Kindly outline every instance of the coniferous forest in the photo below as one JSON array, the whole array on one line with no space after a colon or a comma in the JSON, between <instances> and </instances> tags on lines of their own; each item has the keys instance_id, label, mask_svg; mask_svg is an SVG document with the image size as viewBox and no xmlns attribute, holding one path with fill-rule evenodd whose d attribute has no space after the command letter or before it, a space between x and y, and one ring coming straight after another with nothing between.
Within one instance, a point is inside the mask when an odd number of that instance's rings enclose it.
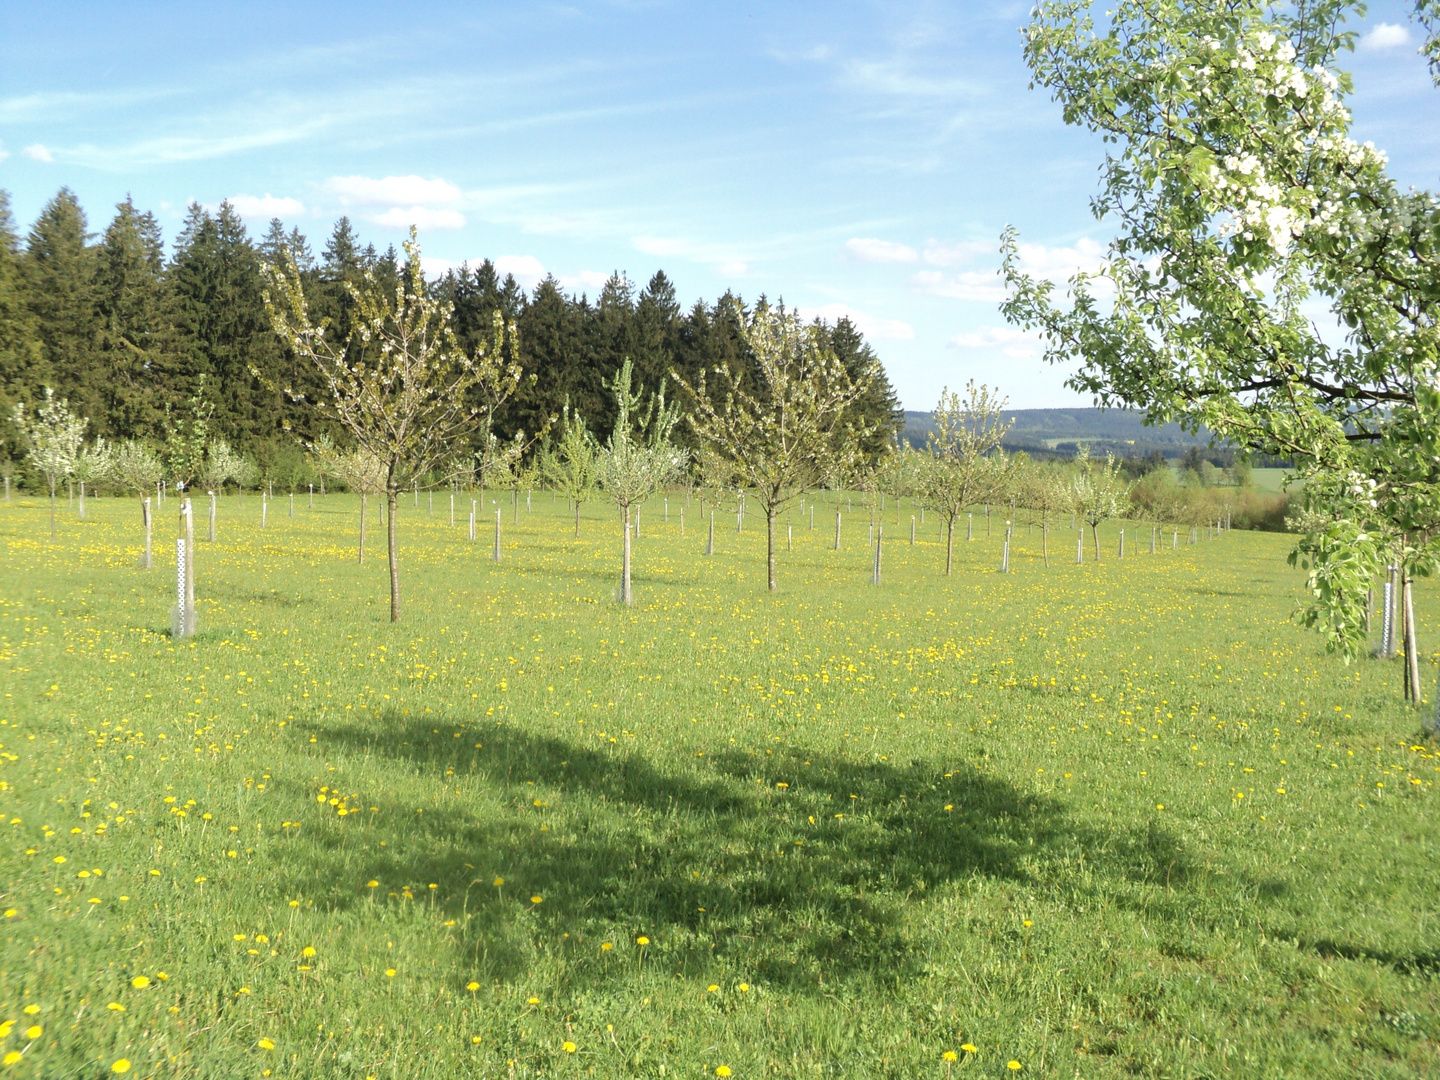
<instances>
[{"instance_id":1,"label":"coniferous forest","mask_svg":"<svg viewBox=\"0 0 1440 1080\"><path fill-rule=\"evenodd\" d=\"M342 216L321 245L276 219L256 238L228 202L213 210L191 203L180 230L168 246L155 214L124 200L103 227L93 226L73 192L61 189L23 236L5 192L0 190L0 458L18 478L24 453L10 419L17 403L34 404L49 386L89 423L85 436L163 442L169 430L203 399L212 431L255 462L261 480L293 485L309 470L302 446L319 435L316 412L284 389L313 400L320 389L315 372L286 351L271 327L263 303L262 265L289 249L303 273L314 316L345 332L349 305L344 286L368 271L383 283L393 283L401 272L401 257L393 246L380 252ZM526 379L496 418L495 433L505 439L520 429L531 433L569 404L602 440L613 425L613 398L602 386L629 357L643 386L654 390L675 371L690 380L721 362L743 367L743 345L730 294L684 307L663 270L639 289L621 273L613 274L596 297L568 293L552 275L527 292L510 274L501 279L489 259L431 280L436 296L453 305L453 327L468 351L487 341L495 310L518 327L517 347ZM879 427L874 452L904 423L895 394L882 368L858 408L864 420ZM871 347L847 318L824 328L836 355L854 371L875 357Z\"/></svg>"}]
</instances>

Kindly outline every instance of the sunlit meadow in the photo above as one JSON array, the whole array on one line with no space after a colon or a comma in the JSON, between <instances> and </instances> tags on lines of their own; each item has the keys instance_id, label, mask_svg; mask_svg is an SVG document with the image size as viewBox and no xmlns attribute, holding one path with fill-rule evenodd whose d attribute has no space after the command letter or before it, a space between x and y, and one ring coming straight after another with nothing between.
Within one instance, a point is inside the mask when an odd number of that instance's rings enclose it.
<instances>
[{"instance_id":1,"label":"sunlit meadow","mask_svg":"<svg viewBox=\"0 0 1440 1080\"><path fill-rule=\"evenodd\" d=\"M155 569L139 569L140 515L134 500L91 500L84 522L66 508L55 544L40 499L0 505L0 812L0 1051L0 1077L485 1077L1434 1076L1440 1024L1435 757L1400 698L1399 662L1344 665L1290 620L1302 585L1283 536L1234 533L1148 554L1148 527L1130 523L1126 559L1116 561L1117 527L1102 530L1103 561L1074 565L1075 535L1062 520L1043 566L1039 530L1018 526L1010 574L1000 574L1000 524L959 547L957 574L947 581L934 517L909 541L910 506L887 508L881 585L858 502L835 552L833 504L793 515L794 551L781 550L779 594L764 591L763 520L716 519L716 555L705 558L701 503L676 494L645 507L636 548L634 608L616 605L620 531L605 505L587 505L578 541L566 506L537 491L529 513L503 496L503 560L493 562L493 510L473 543L467 539L468 499L407 497L399 514L406 620L389 625L379 519L366 566L355 564L356 500L274 501L262 532L258 496L221 500L217 542L198 542L199 638L172 643L175 501L158 511ZM1437 625L1433 586L1422 583L1420 626Z\"/></svg>"}]
</instances>

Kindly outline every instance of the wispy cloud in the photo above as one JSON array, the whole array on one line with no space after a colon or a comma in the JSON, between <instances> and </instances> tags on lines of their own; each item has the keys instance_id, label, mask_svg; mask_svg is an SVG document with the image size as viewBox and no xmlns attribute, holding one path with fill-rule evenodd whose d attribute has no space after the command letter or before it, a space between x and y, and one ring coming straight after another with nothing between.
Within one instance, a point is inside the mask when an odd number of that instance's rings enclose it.
<instances>
[{"instance_id":1,"label":"wispy cloud","mask_svg":"<svg viewBox=\"0 0 1440 1080\"><path fill-rule=\"evenodd\" d=\"M421 229L459 229L467 223L465 217L457 208L465 202L463 193L457 185L441 178L426 178L416 175L390 176L380 178L353 175L332 177L322 185L322 191L347 210L356 210L364 219L383 226L402 229L413 225Z\"/></svg>"},{"instance_id":2,"label":"wispy cloud","mask_svg":"<svg viewBox=\"0 0 1440 1080\"><path fill-rule=\"evenodd\" d=\"M292 197L276 197L267 193L259 197L243 194L236 195L230 198L230 203L242 217L254 220L268 220L272 218L294 218L305 214L305 205L299 200Z\"/></svg>"},{"instance_id":3,"label":"wispy cloud","mask_svg":"<svg viewBox=\"0 0 1440 1080\"><path fill-rule=\"evenodd\" d=\"M848 255L857 261L867 263L916 263L919 259L919 253L911 246L901 243L874 238L853 238L846 241L844 248Z\"/></svg>"},{"instance_id":4,"label":"wispy cloud","mask_svg":"<svg viewBox=\"0 0 1440 1080\"><path fill-rule=\"evenodd\" d=\"M47 163L53 163L55 159L52 152L45 146L39 143L35 143L25 147L21 152L24 156L38 162Z\"/></svg>"},{"instance_id":5,"label":"wispy cloud","mask_svg":"<svg viewBox=\"0 0 1440 1080\"><path fill-rule=\"evenodd\" d=\"M807 320L818 318L833 324L843 318L848 318L864 336L873 340L909 340L915 337L914 329L910 324L903 321L873 316L842 303L837 302L818 307L802 307L798 309L800 315Z\"/></svg>"},{"instance_id":6,"label":"wispy cloud","mask_svg":"<svg viewBox=\"0 0 1440 1080\"><path fill-rule=\"evenodd\" d=\"M1101 267L1106 249L1093 239L1081 238L1073 247L1050 247L1039 244L1021 244L1018 249L1019 266L1026 273L1061 283L1080 271L1094 273ZM1003 301L1008 293L997 271L970 270L947 274L940 271L926 270L915 273L910 280L911 287L922 294L961 300L994 303ZM944 249L944 257L968 258L979 252L994 252L989 244L981 246L957 245Z\"/></svg>"},{"instance_id":7,"label":"wispy cloud","mask_svg":"<svg viewBox=\"0 0 1440 1080\"><path fill-rule=\"evenodd\" d=\"M1410 44L1412 39L1408 28L1402 25L1381 22L1361 38L1361 47L1369 51L1380 51L1403 47Z\"/></svg>"},{"instance_id":8,"label":"wispy cloud","mask_svg":"<svg viewBox=\"0 0 1440 1080\"><path fill-rule=\"evenodd\" d=\"M854 238L846 241L844 248L849 257L859 262L908 264L923 263L934 266L947 267L971 263L977 256L992 254L997 250L994 241L967 241L946 243L930 239L921 250L904 243L875 238Z\"/></svg>"},{"instance_id":9,"label":"wispy cloud","mask_svg":"<svg viewBox=\"0 0 1440 1080\"><path fill-rule=\"evenodd\" d=\"M731 247L697 242L683 238L640 235L631 237L631 244L641 253L664 258L683 258L695 263L711 266L724 277L744 276L750 269L748 262Z\"/></svg>"},{"instance_id":10,"label":"wispy cloud","mask_svg":"<svg viewBox=\"0 0 1440 1080\"><path fill-rule=\"evenodd\" d=\"M323 190L345 204L369 207L388 207L402 205L430 205L453 206L460 202L462 195L459 186L440 178L423 178L417 175L391 176L380 178L353 175L332 177L323 184Z\"/></svg>"},{"instance_id":11,"label":"wispy cloud","mask_svg":"<svg viewBox=\"0 0 1440 1080\"><path fill-rule=\"evenodd\" d=\"M610 275L599 271L582 270L572 274L566 274L560 275L558 280L565 289L577 293L598 293L609 279Z\"/></svg>"},{"instance_id":12,"label":"wispy cloud","mask_svg":"<svg viewBox=\"0 0 1440 1080\"><path fill-rule=\"evenodd\" d=\"M204 161L298 142L314 134L321 127L317 122L266 127L239 134L208 136L167 136L145 139L120 147L103 147L89 142L62 149L66 160L88 167L116 172L152 165L168 165Z\"/></svg>"},{"instance_id":13,"label":"wispy cloud","mask_svg":"<svg viewBox=\"0 0 1440 1080\"><path fill-rule=\"evenodd\" d=\"M1038 335L1014 327L1004 326L986 326L977 331L958 334L949 339L946 346L958 349L982 349L999 350L1004 356L1014 359L1029 359L1038 355L1040 343Z\"/></svg>"}]
</instances>

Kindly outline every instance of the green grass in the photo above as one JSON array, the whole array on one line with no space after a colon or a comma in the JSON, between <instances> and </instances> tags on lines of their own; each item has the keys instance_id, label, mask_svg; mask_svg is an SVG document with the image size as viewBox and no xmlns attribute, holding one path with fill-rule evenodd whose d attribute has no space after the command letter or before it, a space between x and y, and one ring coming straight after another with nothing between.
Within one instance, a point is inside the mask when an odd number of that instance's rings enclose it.
<instances>
[{"instance_id":1,"label":"green grass","mask_svg":"<svg viewBox=\"0 0 1440 1080\"><path fill-rule=\"evenodd\" d=\"M1253 468L1251 472L1251 483L1259 490L1279 493L1283 488L1283 482L1286 476L1293 474L1293 470L1282 468ZM1291 487L1291 491L1300 491L1301 484L1296 484Z\"/></svg>"},{"instance_id":2,"label":"green grass","mask_svg":"<svg viewBox=\"0 0 1440 1080\"><path fill-rule=\"evenodd\" d=\"M67 515L52 546L38 499L0 506L0 660L5 694L0 723L0 1020L16 1020L0 1050L24 1055L0 1076L98 1078L124 1057L137 1077L679 1077L970 1076L1122 1077L1416 1077L1434 1074L1440 1023L1435 758L1399 697L1399 665L1369 661L1347 668L1289 621L1301 586L1283 536L1236 533L1151 557L1132 537L1128 557L1074 563L1074 533L1056 530L1049 569L1022 527L1011 575L998 575L999 536L961 543L957 575L946 581L933 516L910 547L907 511L888 513L883 586L873 588L860 508L847 515L844 551L831 551L832 507L781 556L780 594L764 593L763 522L717 522L717 555L705 559L698 503L679 537L679 496L643 511L633 610L615 605L619 533L608 510L593 503L577 543L564 508L537 493L534 513L506 526L503 563L490 562L491 524L474 544L422 507L401 510L406 621L390 626L377 522L368 565L354 565L355 502L333 495L288 519L281 499L262 534L257 497L223 500L219 542L199 544L200 638L172 643L173 501L162 511L156 570L137 569L138 513L132 501L93 500L86 523ZM1428 585L1419 595L1422 627L1438 613Z\"/></svg>"}]
</instances>

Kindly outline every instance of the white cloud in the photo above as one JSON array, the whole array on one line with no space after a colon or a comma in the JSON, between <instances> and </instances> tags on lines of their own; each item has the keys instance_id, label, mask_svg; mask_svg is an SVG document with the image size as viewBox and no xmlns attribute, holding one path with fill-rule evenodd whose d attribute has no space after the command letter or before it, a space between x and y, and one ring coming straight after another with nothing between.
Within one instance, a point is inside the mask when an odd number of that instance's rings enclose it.
<instances>
[{"instance_id":1,"label":"white cloud","mask_svg":"<svg viewBox=\"0 0 1440 1080\"><path fill-rule=\"evenodd\" d=\"M54 159L52 152L39 142L25 147L22 151L23 155L35 161L45 163L53 163Z\"/></svg>"},{"instance_id":2,"label":"white cloud","mask_svg":"<svg viewBox=\"0 0 1440 1080\"><path fill-rule=\"evenodd\" d=\"M1411 36L1406 26L1381 22L1361 38L1361 47L1372 52L1407 46L1411 41Z\"/></svg>"},{"instance_id":3,"label":"white cloud","mask_svg":"<svg viewBox=\"0 0 1440 1080\"><path fill-rule=\"evenodd\" d=\"M547 272L544 266L537 258L527 255L506 255L495 258L494 263L497 275L502 281L507 274L512 275L525 289L531 289L545 277Z\"/></svg>"},{"instance_id":4,"label":"white cloud","mask_svg":"<svg viewBox=\"0 0 1440 1080\"><path fill-rule=\"evenodd\" d=\"M686 241L681 239L643 236L632 237L632 243L636 249L643 253L662 257L671 256L689 256L692 252L692 246Z\"/></svg>"},{"instance_id":5,"label":"white cloud","mask_svg":"<svg viewBox=\"0 0 1440 1080\"><path fill-rule=\"evenodd\" d=\"M963 241L950 244L946 244L933 240L928 241L922 255L923 261L930 265L945 267L967 264L974 261L976 256L993 254L997 248L993 241Z\"/></svg>"},{"instance_id":6,"label":"white cloud","mask_svg":"<svg viewBox=\"0 0 1440 1080\"><path fill-rule=\"evenodd\" d=\"M611 275L596 271L583 270L572 274L562 275L558 279L564 288L573 293L599 293Z\"/></svg>"},{"instance_id":7,"label":"white cloud","mask_svg":"<svg viewBox=\"0 0 1440 1080\"><path fill-rule=\"evenodd\" d=\"M950 276L938 271L920 271L911 277L912 288L926 295L969 301L999 302L1005 299L1006 291L999 276L995 272L964 271Z\"/></svg>"},{"instance_id":8,"label":"white cloud","mask_svg":"<svg viewBox=\"0 0 1440 1080\"><path fill-rule=\"evenodd\" d=\"M1039 354L1039 339L1036 334L1008 326L987 326L975 332L957 334L947 342L948 347L960 349L998 349L1004 356L1014 359L1029 359Z\"/></svg>"},{"instance_id":9,"label":"white cloud","mask_svg":"<svg viewBox=\"0 0 1440 1080\"><path fill-rule=\"evenodd\" d=\"M229 200L231 204L242 217L253 219L292 218L305 214L305 207L299 200L292 197L275 197L267 193L260 197L242 194L236 195Z\"/></svg>"},{"instance_id":10,"label":"white cloud","mask_svg":"<svg viewBox=\"0 0 1440 1080\"><path fill-rule=\"evenodd\" d=\"M874 238L853 238L846 241L844 246L847 253L855 260L866 263L913 263L919 260L919 253L913 248L906 244Z\"/></svg>"},{"instance_id":11,"label":"white cloud","mask_svg":"<svg viewBox=\"0 0 1440 1080\"><path fill-rule=\"evenodd\" d=\"M750 270L748 263L731 249L695 243L683 238L640 235L631 237L631 244L642 253L663 258L683 258L696 263L710 266L723 276L732 277L747 274Z\"/></svg>"},{"instance_id":12,"label":"white cloud","mask_svg":"<svg viewBox=\"0 0 1440 1080\"><path fill-rule=\"evenodd\" d=\"M10 156L8 151L4 149L3 141L0 141L0 163Z\"/></svg>"},{"instance_id":13,"label":"white cloud","mask_svg":"<svg viewBox=\"0 0 1440 1080\"><path fill-rule=\"evenodd\" d=\"M841 303L832 303L816 308L798 308L800 316L807 320L819 318L833 324L842 318L848 318L864 336L873 340L912 340L915 335L913 327L902 321L871 316Z\"/></svg>"},{"instance_id":14,"label":"white cloud","mask_svg":"<svg viewBox=\"0 0 1440 1080\"><path fill-rule=\"evenodd\" d=\"M345 208L357 210L365 220L387 227L403 229L413 225L421 229L456 229L464 226L467 221L458 208L466 203L465 195L457 185L440 178L424 178L416 175L390 176L378 178L354 175L332 177L324 183L322 190Z\"/></svg>"},{"instance_id":15,"label":"white cloud","mask_svg":"<svg viewBox=\"0 0 1440 1080\"><path fill-rule=\"evenodd\" d=\"M406 229L412 225L421 230L432 229L458 229L465 225L466 219L460 212L450 209L437 209L418 206L397 207L377 213L368 213L363 215L366 220L383 226L400 229Z\"/></svg>"},{"instance_id":16,"label":"white cloud","mask_svg":"<svg viewBox=\"0 0 1440 1080\"><path fill-rule=\"evenodd\" d=\"M1093 274L1105 259L1106 249L1102 244L1088 238L1082 238L1072 247L1052 248L1037 244L1020 244L1018 250L1020 267L1028 273L1058 281L1066 280L1080 269Z\"/></svg>"},{"instance_id":17,"label":"white cloud","mask_svg":"<svg viewBox=\"0 0 1440 1080\"><path fill-rule=\"evenodd\" d=\"M1072 247L1049 247L1038 244L1020 244L1018 250L1019 268L1030 275L1062 283L1081 270L1091 273L1097 272L1104 260L1106 248L1090 238L1082 238ZM995 303L1006 299L1006 289L997 271L963 271L952 274L926 270L915 273L911 278L911 287L922 294L961 300ZM975 245L972 250L992 250ZM955 249L947 249L952 255Z\"/></svg>"},{"instance_id":18,"label":"white cloud","mask_svg":"<svg viewBox=\"0 0 1440 1080\"><path fill-rule=\"evenodd\" d=\"M330 177L323 186L325 191L347 206L376 207L394 207L414 205L433 206L454 206L462 202L462 191L455 185L442 179L426 179L416 175L390 176L379 179L355 175Z\"/></svg>"}]
</instances>

